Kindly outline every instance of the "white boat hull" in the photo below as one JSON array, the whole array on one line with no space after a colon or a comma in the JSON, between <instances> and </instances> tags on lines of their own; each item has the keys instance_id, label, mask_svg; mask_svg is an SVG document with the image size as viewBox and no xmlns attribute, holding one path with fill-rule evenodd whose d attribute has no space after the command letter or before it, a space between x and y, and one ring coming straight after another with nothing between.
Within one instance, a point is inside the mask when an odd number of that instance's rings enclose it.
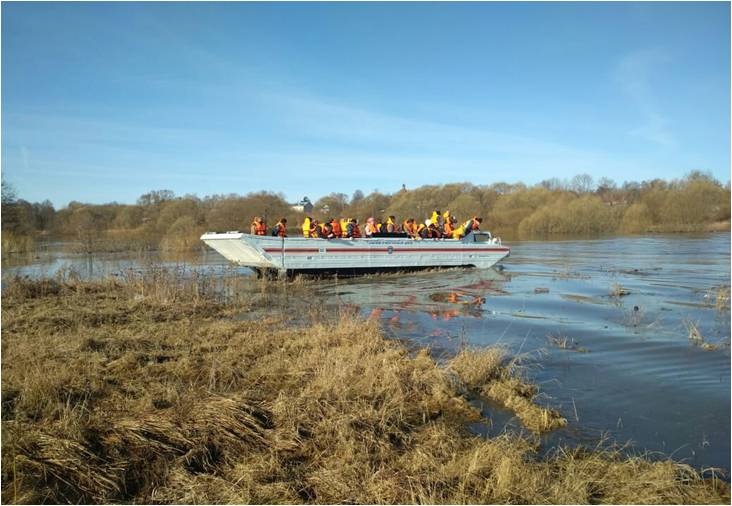
<instances>
[{"instance_id":1,"label":"white boat hull","mask_svg":"<svg viewBox=\"0 0 732 506\"><path fill-rule=\"evenodd\" d=\"M349 273L420 269L440 267L470 267L489 268L510 254L510 249L484 233L471 234L462 239L416 240L405 238L321 239L314 238L257 236L238 232L206 233L200 239L231 262L259 270L275 270L281 272L340 272Z\"/></svg>"}]
</instances>

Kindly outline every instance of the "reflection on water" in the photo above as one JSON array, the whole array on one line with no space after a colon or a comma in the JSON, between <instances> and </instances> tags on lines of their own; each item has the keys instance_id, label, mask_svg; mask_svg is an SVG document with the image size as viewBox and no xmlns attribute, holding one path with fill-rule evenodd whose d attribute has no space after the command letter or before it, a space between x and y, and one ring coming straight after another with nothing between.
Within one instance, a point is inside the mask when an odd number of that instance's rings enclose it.
<instances>
[{"instance_id":1,"label":"reflection on water","mask_svg":"<svg viewBox=\"0 0 732 506\"><path fill-rule=\"evenodd\" d=\"M431 348L436 357L447 357L465 344L484 346L498 344L523 357L530 377L539 384L548 404L559 407L570 425L545 437L548 446L560 441L593 443L604 436L622 442L633 441L636 449L660 452L698 467L730 468L730 323L729 300L730 262L730 234L695 236L677 235L583 241L524 242L512 244L512 256L503 262L503 270L461 270L320 281L315 295L325 309L352 308L366 317L379 319L389 335ZM129 255L73 256L49 253L24 265L3 264L3 277L16 274L40 277L70 267L86 277L102 276L127 268L143 268L147 265L185 266L214 273L233 269L216 252L202 252L191 258L166 258L152 253L133 257ZM493 425L475 429L491 433L518 426L516 420L491 404L481 405ZM235 273L249 276L248 269L236 268ZM703 341L690 338L693 327Z\"/></svg>"},{"instance_id":2,"label":"reflection on water","mask_svg":"<svg viewBox=\"0 0 732 506\"><path fill-rule=\"evenodd\" d=\"M549 405L559 406L570 425L547 436L547 447L559 441L592 443L604 437L620 442L633 441L636 449L661 452L700 468L712 466L730 469L730 324L729 301L730 258L729 233L702 237L663 236L609 240L513 243L511 257L503 262L504 271L449 271L370 280L355 279L322 284L321 293L361 308L364 314L380 318L389 334L430 346L437 356L449 356L465 343L482 346L498 344L507 347L514 355L525 355L530 377L539 383ZM493 420L493 428L480 430L493 433L518 424L495 407L486 404L483 409ZM705 348L689 338L692 323L704 340Z\"/></svg>"}]
</instances>

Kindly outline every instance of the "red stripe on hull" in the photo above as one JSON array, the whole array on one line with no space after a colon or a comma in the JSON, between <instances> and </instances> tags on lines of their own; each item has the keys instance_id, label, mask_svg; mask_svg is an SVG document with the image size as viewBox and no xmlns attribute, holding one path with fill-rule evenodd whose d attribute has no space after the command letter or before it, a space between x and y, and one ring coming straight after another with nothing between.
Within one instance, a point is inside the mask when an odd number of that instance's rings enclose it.
<instances>
[{"instance_id":1,"label":"red stripe on hull","mask_svg":"<svg viewBox=\"0 0 732 506\"><path fill-rule=\"evenodd\" d=\"M494 248L490 249L480 248L438 248L436 249L393 249L391 253L430 253L483 252L506 252L511 251L507 248ZM389 253L389 249L383 248L325 248L325 253ZM302 253L319 253L320 249L295 249L285 248L284 252L287 254ZM264 248L265 253L281 253L283 249L277 248Z\"/></svg>"}]
</instances>

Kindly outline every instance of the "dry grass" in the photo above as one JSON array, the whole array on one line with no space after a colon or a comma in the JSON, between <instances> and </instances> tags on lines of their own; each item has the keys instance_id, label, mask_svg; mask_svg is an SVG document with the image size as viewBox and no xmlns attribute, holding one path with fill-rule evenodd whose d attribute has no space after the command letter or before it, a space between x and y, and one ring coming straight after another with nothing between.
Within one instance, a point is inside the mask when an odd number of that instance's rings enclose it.
<instances>
[{"instance_id":1,"label":"dry grass","mask_svg":"<svg viewBox=\"0 0 732 506\"><path fill-rule=\"evenodd\" d=\"M715 286L705 292L704 297L707 304L714 307L718 311L722 313L730 310L730 285L721 285L719 286Z\"/></svg>"},{"instance_id":2,"label":"dry grass","mask_svg":"<svg viewBox=\"0 0 732 506\"><path fill-rule=\"evenodd\" d=\"M547 336L547 340L549 344L560 349L578 352L581 353L586 353L590 351L587 348L581 347L577 341L573 338L567 336L559 335L551 335L551 334Z\"/></svg>"},{"instance_id":3,"label":"dry grass","mask_svg":"<svg viewBox=\"0 0 732 506\"><path fill-rule=\"evenodd\" d=\"M624 287L618 283L613 283L610 289L609 293L611 297L621 297L631 294L630 290Z\"/></svg>"},{"instance_id":4,"label":"dry grass","mask_svg":"<svg viewBox=\"0 0 732 506\"><path fill-rule=\"evenodd\" d=\"M294 315L246 321L231 318L243 310L272 306L277 291L306 290L306 286L255 281L240 297L226 296L193 275L178 280L161 272L94 283L70 279L9 282L2 299L2 500L6 503L98 503L113 502L180 503L729 503L729 491L721 481L704 481L690 467L667 461L655 462L604 451L562 450L550 458L538 459L536 441L507 434L485 440L467 433L465 423L481 416L467 401L472 392L486 395L515 410L525 424L538 432L559 425L561 416L532 402L537 390L519 378L515 365L501 350L464 350L445 366L439 366L425 350L413 356L398 342L384 339L376 323L346 317L340 321L324 321L321 312L311 324L294 330L289 321Z\"/></svg>"},{"instance_id":5,"label":"dry grass","mask_svg":"<svg viewBox=\"0 0 732 506\"><path fill-rule=\"evenodd\" d=\"M684 323L687 329L689 342L694 346L697 346L707 351L713 351L719 349L723 346L721 343L717 344L706 342L701 332L695 322L687 319Z\"/></svg>"}]
</instances>

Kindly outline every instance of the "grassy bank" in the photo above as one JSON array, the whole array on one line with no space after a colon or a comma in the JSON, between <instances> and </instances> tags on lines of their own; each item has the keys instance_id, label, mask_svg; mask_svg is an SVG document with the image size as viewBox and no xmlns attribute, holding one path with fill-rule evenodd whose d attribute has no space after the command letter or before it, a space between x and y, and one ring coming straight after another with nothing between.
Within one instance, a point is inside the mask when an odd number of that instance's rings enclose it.
<instances>
[{"instance_id":1,"label":"grassy bank","mask_svg":"<svg viewBox=\"0 0 732 506\"><path fill-rule=\"evenodd\" d=\"M427 351L411 352L398 342L385 339L375 322L366 322L346 310L329 318L317 306L293 315L278 300L307 290L307 285L248 281L244 297L222 299L213 281L205 277L173 278L162 270L144 276L90 283L73 280L16 280L6 285L2 301L2 500L6 503L50 502L285 503L730 503L728 487L717 479L704 480L690 467L670 461L652 462L607 451L559 450L549 458L538 459L535 437L508 435L485 439L468 434L464 424L481 419L468 400L483 396L510 408L534 434L564 424L561 414L534 403L535 389L500 349L465 350L445 364L436 364Z\"/></svg>"}]
</instances>

